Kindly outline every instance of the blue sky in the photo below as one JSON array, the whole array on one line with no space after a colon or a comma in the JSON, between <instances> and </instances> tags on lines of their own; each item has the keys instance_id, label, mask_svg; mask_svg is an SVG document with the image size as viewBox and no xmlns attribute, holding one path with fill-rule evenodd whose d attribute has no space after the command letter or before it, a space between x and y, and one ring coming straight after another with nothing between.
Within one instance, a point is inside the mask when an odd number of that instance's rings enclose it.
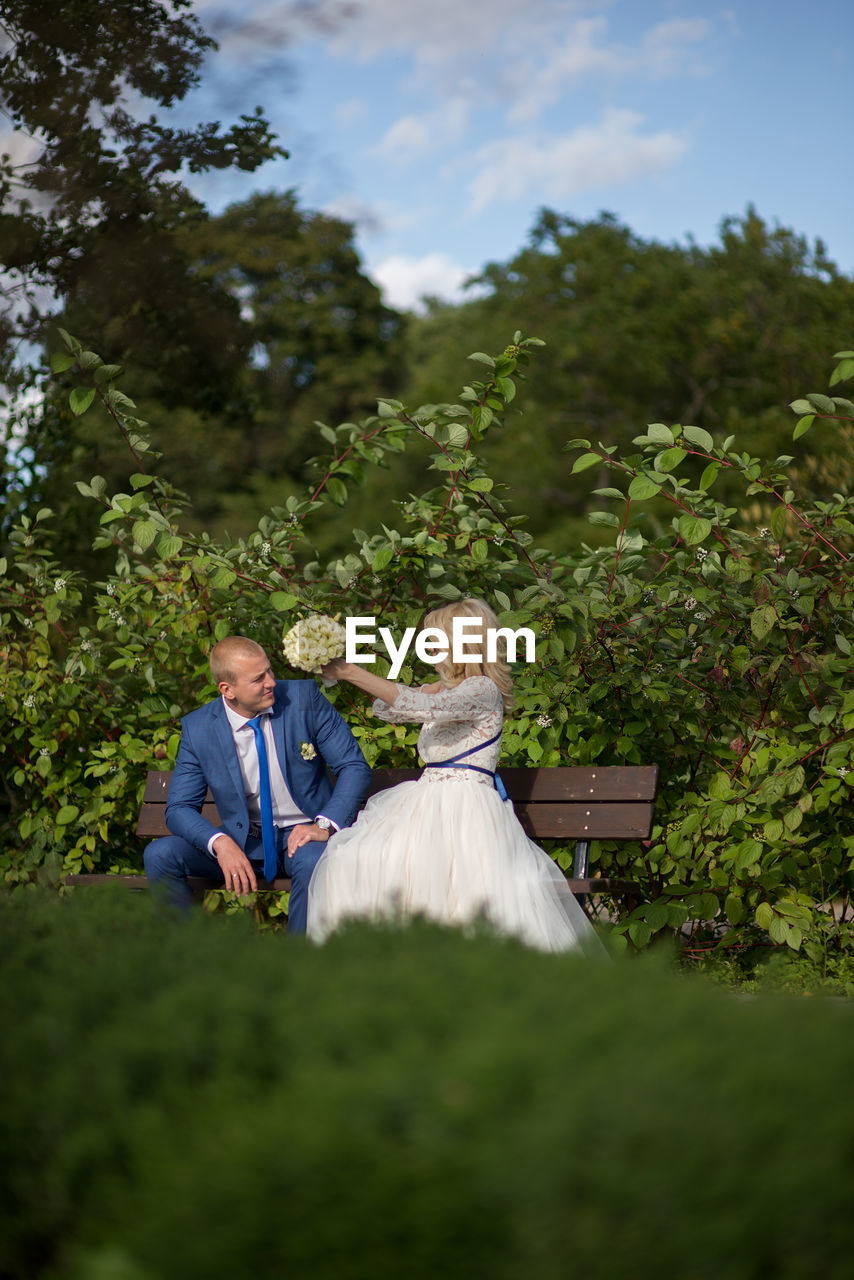
<instances>
[{"instance_id":1,"label":"blue sky","mask_svg":"<svg viewBox=\"0 0 854 1280\"><path fill-rule=\"evenodd\" d=\"M854 219L850 155L854 97L854 4L849 0L740 0L723 6L699 0L329 0L195 0L198 17L221 44L206 65L202 86L181 105L184 117L230 119L261 104L292 156L250 175L208 175L192 185L214 211L256 189L296 188L302 205L353 219L362 260L394 306L415 306L423 292L456 298L461 282L490 260L504 261L522 247L541 205L585 220L609 209L643 238L710 244L724 215L741 215L751 202L766 220L823 240L831 257L845 273L854 273Z\"/></svg>"}]
</instances>

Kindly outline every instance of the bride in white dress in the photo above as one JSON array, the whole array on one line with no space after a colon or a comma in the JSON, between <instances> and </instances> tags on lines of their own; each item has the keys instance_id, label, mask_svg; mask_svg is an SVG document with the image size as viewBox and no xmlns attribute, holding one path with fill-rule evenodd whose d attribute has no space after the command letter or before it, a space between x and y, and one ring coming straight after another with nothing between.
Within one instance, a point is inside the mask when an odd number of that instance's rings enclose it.
<instances>
[{"instance_id":1,"label":"bride in white dress","mask_svg":"<svg viewBox=\"0 0 854 1280\"><path fill-rule=\"evenodd\" d=\"M509 671L504 661L453 664L450 657L437 664L440 681L415 689L380 678L361 666L339 659L324 668L323 677L345 680L374 695L373 714L392 723L423 722L417 749L426 766L418 780L404 782L372 797L354 824L334 834L315 868L309 891L307 935L320 942L340 924L353 918L401 920L418 914L440 923L463 924L480 921L544 951L601 950L593 929L553 860L526 836L509 801L503 800L494 782L504 716L511 703ZM428 614L424 624L450 635L454 616L482 619L484 646L487 628L499 626L493 611L480 600L465 599Z\"/></svg>"}]
</instances>

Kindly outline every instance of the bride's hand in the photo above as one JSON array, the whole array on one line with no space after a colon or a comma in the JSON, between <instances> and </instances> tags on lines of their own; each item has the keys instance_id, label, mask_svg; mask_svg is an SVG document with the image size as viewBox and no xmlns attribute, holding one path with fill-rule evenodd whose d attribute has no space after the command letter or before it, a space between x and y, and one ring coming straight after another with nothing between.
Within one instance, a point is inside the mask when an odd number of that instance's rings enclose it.
<instances>
[{"instance_id":1,"label":"bride's hand","mask_svg":"<svg viewBox=\"0 0 854 1280\"><path fill-rule=\"evenodd\" d=\"M324 681L328 681L335 682L342 679L347 679L347 672L348 664L342 658L332 660L321 668L321 676Z\"/></svg>"}]
</instances>

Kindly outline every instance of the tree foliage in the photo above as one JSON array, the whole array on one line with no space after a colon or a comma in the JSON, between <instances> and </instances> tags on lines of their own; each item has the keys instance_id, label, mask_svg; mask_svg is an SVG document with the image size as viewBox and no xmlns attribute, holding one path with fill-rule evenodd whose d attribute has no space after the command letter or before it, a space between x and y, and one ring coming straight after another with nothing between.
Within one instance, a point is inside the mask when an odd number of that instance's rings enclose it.
<instances>
[{"instance_id":1,"label":"tree foliage","mask_svg":"<svg viewBox=\"0 0 854 1280\"><path fill-rule=\"evenodd\" d=\"M854 329L854 281L838 272L823 249L784 227L770 228L752 208L744 217L725 219L718 242L707 248L644 240L610 214L585 223L545 209L532 230L529 245L506 263L491 263L472 283L485 294L457 307L441 305L413 327L411 340L413 380L409 391L415 401L439 398L459 369L460 352L474 343L492 351L516 325L541 335L547 343L535 386L525 398L525 411L490 441L486 455L501 474L513 474L518 509L532 514L531 528L550 541L574 539L589 503L590 475L577 479L554 471L553 457L567 438L588 436L627 448L640 422L688 423L725 436L734 432L752 452L771 457L784 450L789 431L783 404L824 378L824 354ZM600 485L607 483L602 468L593 474Z\"/></svg>"},{"instance_id":2,"label":"tree foliage","mask_svg":"<svg viewBox=\"0 0 854 1280\"><path fill-rule=\"evenodd\" d=\"M517 713L504 729L503 758L507 764L661 764L664 786L651 843L598 849L598 867L640 881L645 902L616 926L637 948L664 934L690 938L690 947L750 945L763 938L820 957L854 945L849 909L854 851L849 819L854 772L854 698L848 677L854 632L854 497L850 484L830 492L796 491L792 455L767 461L699 427L653 423L624 450L580 437L566 444L575 461L552 454L551 470L579 476L603 469L610 483L596 492L612 508L590 515L607 542L567 556L536 544L483 460L488 437L503 430L537 340L517 336L499 355L473 354L475 376L454 401L408 409L398 400L380 400L375 416L323 430L329 445L317 482L264 516L248 539L219 541L185 531L182 499L153 469L147 428L116 384L118 372L71 337L53 363L77 415L100 402L134 458L129 489L113 494L99 475L77 486L101 510L99 543L116 551L116 571L92 589L52 551L49 511L20 523L2 583L2 730L11 755L3 854L7 882L57 879L66 871L139 862L131 832L146 769L174 763L180 714L211 693L205 660L213 641L232 631L256 635L274 655L295 612L339 612L379 617L398 634L436 604L471 592L495 601L502 625L531 626L538 636L536 663L516 670ZM312 549L313 533L374 467L416 443L430 449L428 488L399 502L396 513L353 532L352 549L327 563ZM333 692L372 763L413 763L417 728L375 723L359 694ZM794 402L796 449L819 430L827 439L854 422L854 405L842 396L812 393ZM854 353L838 352L830 389L854 375ZM573 851L557 844L553 855L567 868ZM743 511L720 496L740 488ZM404 667L406 682L427 675Z\"/></svg>"},{"instance_id":3,"label":"tree foliage","mask_svg":"<svg viewBox=\"0 0 854 1280\"><path fill-rule=\"evenodd\" d=\"M250 171L280 152L260 109L223 131L216 122L185 130L133 106L142 99L167 111L197 83L203 56L215 46L192 14L190 0L137 0L117 5L104 0L51 0L0 0L0 107L16 131L0 166L0 261L4 263L7 303L2 333L7 363L15 334L40 339L46 292L63 301L83 296L95 326L91 330L108 350L133 342L141 324L151 339L165 308L185 300L184 314L193 317L193 291L186 260L174 252L168 233L202 213L179 179L179 173L235 166Z\"/></svg>"}]
</instances>

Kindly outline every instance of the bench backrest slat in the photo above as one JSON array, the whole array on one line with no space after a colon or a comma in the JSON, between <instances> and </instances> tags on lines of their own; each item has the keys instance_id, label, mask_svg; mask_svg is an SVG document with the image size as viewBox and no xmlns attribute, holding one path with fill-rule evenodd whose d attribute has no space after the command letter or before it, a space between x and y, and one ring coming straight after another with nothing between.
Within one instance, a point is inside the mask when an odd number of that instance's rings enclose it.
<instances>
[{"instance_id":1,"label":"bench backrest slat","mask_svg":"<svg viewBox=\"0 0 854 1280\"><path fill-rule=\"evenodd\" d=\"M532 838L589 840L600 839L643 839L649 837L653 819L653 806L658 780L658 766L559 767L537 768L508 767L500 770L502 780L524 828ZM138 836L150 838L168 834L164 815L172 771L152 771L148 774L137 831ZM368 797L400 782L417 778L421 771L414 768L374 769ZM219 823L219 816L209 791L201 813L212 823Z\"/></svg>"}]
</instances>

